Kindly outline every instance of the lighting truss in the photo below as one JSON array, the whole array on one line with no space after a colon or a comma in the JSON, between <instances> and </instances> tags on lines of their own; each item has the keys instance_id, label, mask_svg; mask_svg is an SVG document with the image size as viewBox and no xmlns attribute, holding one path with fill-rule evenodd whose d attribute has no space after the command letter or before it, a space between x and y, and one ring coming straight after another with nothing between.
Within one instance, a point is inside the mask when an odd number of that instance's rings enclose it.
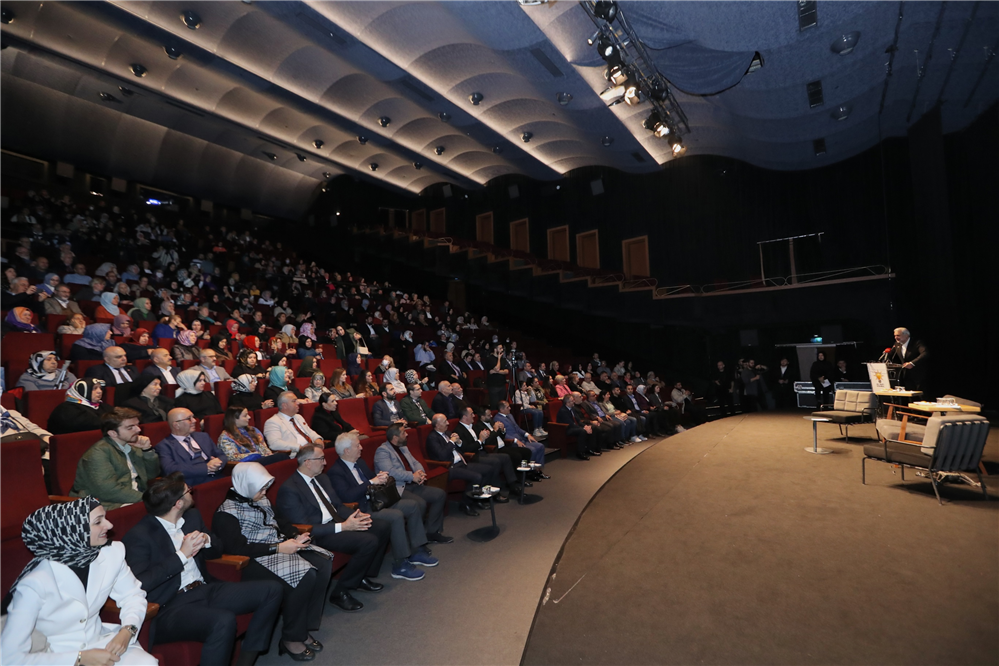
<instances>
[{"instance_id":1,"label":"lighting truss","mask_svg":"<svg viewBox=\"0 0 999 666\"><path fill-rule=\"evenodd\" d=\"M606 45L611 44L615 47L613 63L601 54L611 70L616 66L628 72L630 82L637 84L641 99L650 102L652 111L669 129L669 133L657 132L656 137L672 136L675 140L690 132L687 118L674 95L669 80L658 70L641 41L628 22L624 11L618 6L610 21L598 16L595 10L597 2L590 0L584 0L580 3L596 27L597 32L588 40L590 44ZM603 97L613 105L622 101L621 96L609 95ZM611 87L620 85L609 81Z\"/></svg>"}]
</instances>

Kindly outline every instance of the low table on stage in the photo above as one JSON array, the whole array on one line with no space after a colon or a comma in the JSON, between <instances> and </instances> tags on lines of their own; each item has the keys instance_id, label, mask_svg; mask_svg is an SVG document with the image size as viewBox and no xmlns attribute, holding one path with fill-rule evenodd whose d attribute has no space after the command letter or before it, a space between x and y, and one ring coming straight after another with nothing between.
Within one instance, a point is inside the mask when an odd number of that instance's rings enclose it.
<instances>
[{"instance_id":1,"label":"low table on stage","mask_svg":"<svg viewBox=\"0 0 999 666\"><path fill-rule=\"evenodd\" d=\"M830 449L821 448L817 447L817 424L820 422L831 422L831 419L823 417L807 416L808 417L802 417L813 422L813 447L804 447L806 452L817 454L831 454L834 452Z\"/></svg>"},{"instance_id":2,"label":"low table on stage","mask_svg":"<svg viewBox=\"0 0 999 666\"><path fill-rule=\"evenodd\" d=\"M499 491L498 487L494 492L479 492L477 493L473 490L465 491L467 496L480 501L488 499L492 521L491 525L475 529L468 533L467 536L470 540L478 542L487 542L492 540L499 535L500 529L496 522L494 497Z\"/></svg>"},{"instance_id":3,"label":"low table on stage","mask_svg":"<svg viewBox=\"0 0 999 666\"><path fill-rule=\"evenodd\" d=\"M873 391L877 395L882 408L887 408L886 418L892 418L892 413L895 406L907 406L914 398L922 396L922 391L914 390L904 390L893 389L885 391Z\"/></svg>"},{"instance_id":4,"label":"low table on stage","mask_svg":"<svg viewBox=\"0 0 999 666\"><path fill-rule=\"evenodd\" d=\"M530 471L541 468L541 464L531 461L525 461L520 464L523 465L516 470L521 473L521 493L517 503L522 505L527 504L533 504L543 500L542 496L530 494L526 494L526 474Z\"/></svg>"},{"instance_id":5,"label":"low table on stage","mask_svg":"<svg viewBox=\"0 0 999 666\"><path fill-rule=\"evenodd\" d=\"M980 413L981 408L976 406L949 403L916 401L918 402L910 402L905 408L925 413L930 416L934 416L946 413Z\"/></svg>"}]
</instances>

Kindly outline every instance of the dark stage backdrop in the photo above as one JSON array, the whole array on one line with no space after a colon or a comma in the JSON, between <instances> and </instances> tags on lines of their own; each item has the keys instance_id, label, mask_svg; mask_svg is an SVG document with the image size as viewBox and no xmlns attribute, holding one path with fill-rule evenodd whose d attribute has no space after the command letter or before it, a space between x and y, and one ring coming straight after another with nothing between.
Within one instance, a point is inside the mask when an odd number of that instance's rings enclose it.
<instances>
[{"instance_id":1,"label":"dark stage backdrop","mask_svg":"<svg viewBox=\"0 0 999 666\"><path fill-rule=\"evenodd\" d=\"M465 256L384 244L357 244L360 259L401 283L418 275L439 278L438 292L446 295L446 278L466 281L470 307L498 316L530 317L539 332L559 336L586 353L597 342L610 353L642 358L675 367L679 373L704 375L717 356L728 360L750 354L773 360L775 343L800 342L826 325L842 325L845 338L865 341L856 361L875 355L890 341L893 326L907 326L932 349L934 388L996 404L997 397L999 322L995 255L999 245L999 107L994 107L963 132L942 136L939 114L929 113L903 138L893 139L848 160L806 171L772 172L726 158L693 156L677 160L655 175L635 176L597 167L577 170L558 182L544 183L514 177L500 178L478 192L430 187L419 199L393 195L344 178L334 182L329 195L317 202L320 215L342 210L342 225L384 224L390 219L380 206L425 211L446 208L446 233L459 238L476 239L476 215L492 211L495 245L510 247L509 222L528 218L531 253L547 259L547 229L568 225L570 260L576 261L575 234L595 229L599 231L600 268L622 270L622 240L648 235L650 272L660 286L746 280L760 277L759 241L824 231L821 242L811 239L796 246L798 273L872 265L890 266L896 279L757 294L654 300L647 293L619 294L615 288L593 289L537 277ZM767 270L790 270L782 251L767 250ZM756 330L759 346L742 348L740 330ZM603 194L593 194L598 179Z\"/></svg>"}]
</instances>

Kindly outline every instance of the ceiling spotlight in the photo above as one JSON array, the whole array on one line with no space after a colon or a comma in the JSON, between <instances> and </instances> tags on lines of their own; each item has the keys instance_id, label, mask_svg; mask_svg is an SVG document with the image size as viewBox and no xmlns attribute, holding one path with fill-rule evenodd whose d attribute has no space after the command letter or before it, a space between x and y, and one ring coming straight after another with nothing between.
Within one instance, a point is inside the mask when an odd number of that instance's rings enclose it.
<instances>
[{"instance_id":1,"label":"ceiling spotlight","mask_svg":"<svg viewBox=\"0 0 999 666\"><path fill-rule=\"evenodd\" d=\"M684 148L682 141L678 136L672 134L667 140L671 147L672 152L674 156L679 156L683 152Z\"/></svg>"},{"instance_id":2,"label":"ceiling spotlight","mask_svg":"<svg viewBox=\"0 0 999 666\"><path fill-rule=\"evenodd\" d=\"M500 154L502 151L502 147L497 145L493 147L492 152L495 154Z\"/></svg>"},{"instance_id":3,"label":"ceiling spotlight","mask_svg":"<svg viewBox=\"0 0 999 666\"><path fill-rule=\"evenodd\" d=\"M619 66L609 67L605 72L605 78L615 86L624 84L628 79L628 72L623 67Z\"/></svg>"},{"instance_id":4,"label":"ceiling spotlight","mask_svg":"<svg viewBox=\"0 0 999 666\"><path fill-rule=\"evenodd\" d=\"M624 102L630 106L634 106L644 101L641 96L641 92L636 83L632 83L625 87Z\"/></svg>"},{"instance_id":5,"label":"ceiling spotlight","mask_svg":"<svg viewBox=\"0 0 999 666\"><path fill-rule=\"evenodd\" d=\"M852 108L851 106L846 104L842 104L837 107L831 112L830 117L837 121L842 121L847 119L851 112Z\"/></svg>"},{"instance_id":6,"label":"ceiling spotlight","mask_svg":"<svg viewBox=\"0 0 999 666\"><path fill-rule=\"evenodd\" d=\"M529 143L532 138L533 138L533 134L531 132L527 131L523 133L521 138L524 143Z\"/></svg>"},{"instance_id":7,"label":"ceiling spotlight","mask_svg":"<svg viewBox=\"0 0 999 666\"><path fill-rule=\"evenodd\" d=\"M438 117L442 122L447 123L451 120L451 115L443 111L438 114Z\"/></svg>"},{"instance_id":8,"label":"ceiling spotlight","mask_svg":"<svg viewBox=\"0 0 999 666\"><path fill-rule=\"evenodd\" d=\"M618 48L608 37L604 36L598 42L598 52L601 58L605 60L611 67L621 64L622 61L620 52Z\"/></svg>"},{"instance_id":9,"label":"ceiling spotlight","mask_svg":"<svg viewBox=\"0 0 999 666\"><path fill-rule=\"evenodd\" d=\"M3 7L0 11L0 21L4 24L11 24L14 20L16 16L14 12L7 7Z\"/></svg>"},{"instance_id":10,"label":"ceiling spotlight","mask_svg":"<svg viewBox=\"0 0 999 666\"><path fill-rule=\"evenodd\" d=\"M320 149L324 146L324 141L320 139L316 139L313 143L313 144L316 149Z\"/></svg>"},{"instance_id":11,"label":"ceiling spotlight","mask_svg":"<svg viewBox=\"0 0 999 666\"><path fill-rule=\"evenodd\" d=\"M326 179L330 179L332 176L331 172L325 171L323 173L323 177Z\"/></svg>"},{"instance_id":12,"label":"ceiling spotlight","mask_svg":"<svg viewBox=\"0 0 999 666\"><path fill-rule=\"evenodd\" d=\"M191 10L186 10L181 13L181 18L183 22L188 28L193 30L198 29L201 25L201 17L195 12Z\"/></svg>"},{"instance_id":13,"label":"ceiling spotlight","mask_svg":"<svg viewBox=\"0 0 999 666\"><path fill-rule=\"evenodd\" d=\"M607 147L611 146L614 141L613 137L608 136L604 136L601 140L602 145L606 147Z\"/></svg>"},{"instance_id":14,"label":"ceiling spotlight","mask_svg":"<svg viewBox=\"0 0 999 666\"><path fill-rule=\"evenodd\" d=\"M850 54L856 47L859 42L861 34L858 30L847 34L843 35L837 39L831 44L830 48L832 52L842 56Z\"/></svg>"},{"instance_id":15,"label":"ceiling spotlight","mask_svg":"<svg viewBox=\"0 0 999 666\"><path fill-rule=\"evenodd\" d=\"M435 152L438 156L443 154L445 151L445 147L440 145L439 145L435 147Z\"/></svg>"},{"instance_id":16,"label":"ceiling spotlight","mask_svg":"<svg viewBox=\"0 0 999 666\"><path fill-rule=\"evenodd\" d=\"M134 95L134 91L124 86L119 86L118 88L122 95L128 97Z\"/></svg>"},{"instance_id":17,"label":"ceiling spotlight","mask_svg":"<svg viewBox=\"0 0 999 666\"><path fill-rule=\"evenodd\" d=\"M391 119L387 116L383 116L378 119L378 121L381 127L385 128L386 127L391 123Z\"/></svg>"},{"instance_id":18,"label":"ceiling spotlight","mask_svg":"<svg viewBox=\"0 0 999 666\"><path fill-rule=\"evenodd\" d=\"M264 155L268 157L271 161L276 161L277 159L277 155L271 152L267 151L262 151Z\"/></svg>"},{"instance_id":19,"label":"ceiling spotlight","mask_svg":"<svg viewBox=\"0 0 999 666\"><path fill-rule=\"evenodd\" d=\"M618 13L618 7L616 2L607 0L598 0L594 5L593 12L597 17L603 19L609 23L613 23Z\"/></svg>"},{"instance_id":20,"label":"ceiling spotlight","mask_svg":"<svg viewBox=\"0 0 999 666\"><path fill-rule=\"evenodd\" d=\"M99 94L100 99L105 102L114 103L121 103L116 97L109 93L101 91Z\"/></svg>"},{"instance_id":21,"label":"ceiling spotlight","mask_svg":"<svg viewBox=\"0 0 999 666\"><path fill-rule=\"evenodd\" d=\"M592 36L587 39L588 45L592 46L597 43L597 41L601 35L601 31L597 30Z\"/></svg>"},{"instance_id":22,"label":"ceiling spotlight","mask_svg":"<svg viewBox=\"0 0 999 666\"><path fill-rule=\"evenodd\" d=\"M170 59L175 60L179 59L182 54L178 47L168 45L164 46L164 50Z\"/></svg>"},{"instance_id":23,"label":"ceiling spotlight","mask_svg":"<svg viewBox=\"0 0 999 666\"><path fill-rule=\"evenodd\" d=\"M610 106L620 103L623 100L626 90L625 86L619 85L607 89L600 93L600 97Z\"/></svg>"},{"instance_id":24,"label":"ceiling spotlight","mask_svg":"<svg viewBox=\"0 0 999 666\"><path fill-rule=\"evenodd\" d=\"M357 136L357 140L361 145L365 145L368 141L368 137L361 135Z\"/></svg>"},{"instance_id":25,"label":"ceiling spotlight","mask_svg":"<svg viewBox=\"0 0 999 666\"><path fill-rule=\"evenodd\" d=\"M651 98L661 102L666 102L669 97L669 87L663 82L657 81L653 84L653 88L649 94Z\"/></svg>"},{"instance_id":26,"label":"ceiling spotlight","mask_svg":"<svg viewBox=\"0 0 999 666\"><path fill-rule=\"evenodd\" d=\"M423 166L424 165L420 162L415 162L414 161L413 166L416 170L421 170Z\"/></svg>"},{"instance_id":27,"label":"ceiling spotlight","mask_svg":"<svg viewBox=\"0 0 999 666\"><path fill-rule=\"evenodd\" d=\"M308 158L304 155L300 153L296 153L297 158L302 162L306 162Z\"/></svg>"},{"instance_id":28,"label":"ceiling spotlight","mask_svg":"<svg viewBox=\"0 0 999 666\"><path fill-rule=\"evenodd\" d=\"M662 138L670 134L671 131L669 127L663 120L659 112L654 110L644 122L642 126L646 129L653 132L654 136L658 138Z\"/></svg>"},{"instance_id":29,"label":"ceiling spotlight","mask_svg":"<svg viewBox=\"0 0 999 666\"><path fill-rule=\"evenodd\" d=\"M131 71L135 76L140 78L145 76L148 70L145 66L139 63L134 63L129 66Z\"/></svg>"},{"instance_id":30,"label":"ceiling spotlight","mask_svg":"<svg viewBox=\"0 0 999 666\"><path fill-rule=\"evenodd\" d=\"M372 172L377 171L378 167L379 167L378 163L373 162L369 164L369 168Z\"/></svg>"},{"instance_id":31,"label":"ceiling spotlight","mask_svg":"<svg viewBox=\"0 0 999 666\"><path fill-rule=\"evenodd\" d=\"M570 93L565 92L557 93L556 98L559 104L563 106L567 105L572 101L573 97Z\"/></svg>"},{"instance_id":32,"label":"ceiling spotlight","mask_svg":"<svg viewBox=\"0 0 999 666\"><path fill-rule=\"evenodd\" d=\"M481 92L473 92L469 97L470 104L477 106L483 101L484 97Z\"/></svg>"}]
</instances>

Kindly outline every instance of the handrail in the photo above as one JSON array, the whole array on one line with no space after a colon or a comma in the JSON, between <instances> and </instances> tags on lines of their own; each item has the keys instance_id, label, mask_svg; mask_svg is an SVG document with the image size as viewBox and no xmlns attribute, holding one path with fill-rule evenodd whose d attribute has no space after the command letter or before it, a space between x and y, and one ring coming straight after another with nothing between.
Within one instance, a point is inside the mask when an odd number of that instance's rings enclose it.
<instances>
[{"instance_id":1,"label":"handrail","mask_svg":"<svg viewBox=\"0 0 999 666\"><path fill-rule=\"evenodd\" d=\"M681 285L655 288L654 296L663 297L682 295L705 295L729 292L813 285L827 281L841 279L851 279L883 276L887 277L891 275L891 268L883 265L870 265L858 267L828 270L783 277L768 277L764 280L757 278L747 280L699 285Z\"/></svg>"}]
</instances>

